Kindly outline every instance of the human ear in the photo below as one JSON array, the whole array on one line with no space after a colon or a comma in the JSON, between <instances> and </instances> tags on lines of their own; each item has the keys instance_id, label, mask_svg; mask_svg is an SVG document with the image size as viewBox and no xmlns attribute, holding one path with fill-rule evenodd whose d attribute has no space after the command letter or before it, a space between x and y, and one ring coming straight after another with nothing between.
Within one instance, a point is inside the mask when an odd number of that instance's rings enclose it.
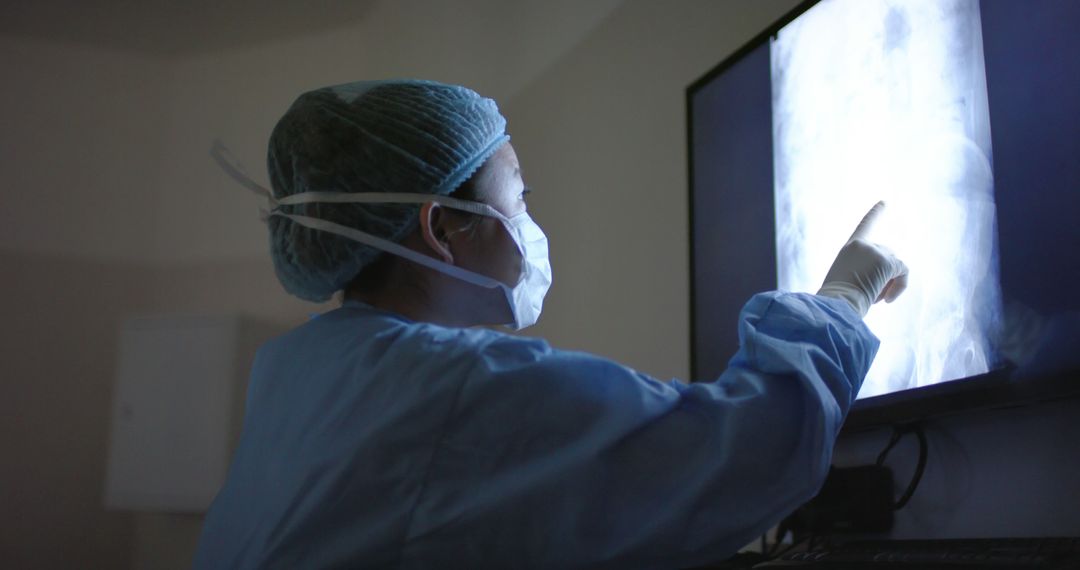
<instances>
[{"instance_id":1,"label":"human ear","mask_svg":"<svg viewBox=\"0 0 1080 570\"><path fill-rule=\"evenodd\" d=\"M448 235L444 227L447 217L442 207L435 202L426 202L421 207L419 215L420 231L425 242L443 262L453 264L453 256L449 248Z\"/></svg>"}]
</instances>

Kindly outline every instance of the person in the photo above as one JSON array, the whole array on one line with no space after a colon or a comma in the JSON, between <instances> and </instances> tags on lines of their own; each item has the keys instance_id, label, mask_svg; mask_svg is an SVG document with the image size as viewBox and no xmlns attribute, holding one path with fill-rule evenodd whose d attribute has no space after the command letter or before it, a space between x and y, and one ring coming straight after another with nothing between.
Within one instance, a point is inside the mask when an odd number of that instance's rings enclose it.
<instances>
[{"instance_id":1,"label":"person","mask_svg":"<svg viewBox=\"0 0 1080 570\"><path fill-rule=\"evenodd\" d=\"M899 260L863 237L883 206L877 204L839 254L819 294L771 292L751 297L738 321L741 345L724 374L711 382L660 381L600 356L552 348L544 341L477 326L505 324L518 330L535 322L551 280L545 235L529 215L520 166L495 103L466 88L425 81L393 81L332 86L302 94L274 127L269 144L268 222L275 273L289 294L317 302L343 291L343 304L262 345L252 367L242 434L226 481L207 513L195 560L197 568L579 568L675 568L719 560L748 544L817 492L829 466L833 442L879 344L861 320L873 302L894 299L904 288L907 270ZM226 162L225 166L251 189L259 186Z\"/></svg>"}]
</instances>

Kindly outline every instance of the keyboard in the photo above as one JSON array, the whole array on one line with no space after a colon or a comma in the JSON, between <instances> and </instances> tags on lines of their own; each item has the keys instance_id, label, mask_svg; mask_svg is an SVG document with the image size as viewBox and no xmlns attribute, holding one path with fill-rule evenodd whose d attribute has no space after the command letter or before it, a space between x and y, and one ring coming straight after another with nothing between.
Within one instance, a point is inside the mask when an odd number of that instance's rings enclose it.
<instances>
[{"instance_id":1,"label":"keyboard","mask_svg":"<svg viewBox=\"0 0 1080 570\"><path fill-rule=\"evenodd\" d=\"M859 541L829 548L787 553L774 560L754 565L753 569L786 568L826 568L839 570L865 568L917 568L927 570L958 568L983 568L987 569L1024 568L1080 570L1080 538L1026 538L1022 539L958 539L936 540Z\"/></svg>"}]
</instances>

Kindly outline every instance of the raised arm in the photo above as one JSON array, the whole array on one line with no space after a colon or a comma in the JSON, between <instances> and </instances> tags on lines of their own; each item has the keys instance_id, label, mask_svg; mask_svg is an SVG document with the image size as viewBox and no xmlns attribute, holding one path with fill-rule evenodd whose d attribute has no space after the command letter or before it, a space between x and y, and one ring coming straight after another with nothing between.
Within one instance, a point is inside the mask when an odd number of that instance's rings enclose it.
<instances>
[{"instance_id":1,"label":"raised arm","mask_svg":"<svg viewBox=\"0 0 1080 570\"><path fill-rule=\"evenodd\" d=\"M661 382L613 362L586 354L553 350L541 341L506 336L488 346L463 385L428 476L440 484L423 491L409 530L403 560L425 560L460 549L484 549L485 556L532 568L613 565L672 567L717 559L748 543L816 493L828 468L834 439L877 349L877 342L846 302L805 294L766 293L753 298L744 309L739 323L741 348L720 378L710 383Z\"/></svg>"}]
</instances>

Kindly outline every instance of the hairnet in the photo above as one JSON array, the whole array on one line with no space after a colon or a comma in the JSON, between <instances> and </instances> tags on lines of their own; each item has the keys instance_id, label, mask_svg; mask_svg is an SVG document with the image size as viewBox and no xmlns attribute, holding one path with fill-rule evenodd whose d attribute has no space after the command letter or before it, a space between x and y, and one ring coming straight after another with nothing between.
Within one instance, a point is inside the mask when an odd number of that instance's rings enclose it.
<instances>
[{"instance_id":1,"label":"hairnet","mask_svg":"<svg viewBox=\"0 0 1080 570\"><path fill-rule=\"evenodd\" d=\"M270 138L268 153L269 176L276 199L303 192L398 192L447 195L460 186L509 138L504 131L506 123L495 102L466 88L427 81L397 81L359 82L317 89L301 95L278 122ZM289 293L308 301L324 301L347 285L383 252L338 235L306 228L280 216L270 216L269 222L272 259L278 279ZM416 227L418 204L367 204L307 203L281 207L284 213L317 217L398 242Z\"/></svg>"}]
</instances>

